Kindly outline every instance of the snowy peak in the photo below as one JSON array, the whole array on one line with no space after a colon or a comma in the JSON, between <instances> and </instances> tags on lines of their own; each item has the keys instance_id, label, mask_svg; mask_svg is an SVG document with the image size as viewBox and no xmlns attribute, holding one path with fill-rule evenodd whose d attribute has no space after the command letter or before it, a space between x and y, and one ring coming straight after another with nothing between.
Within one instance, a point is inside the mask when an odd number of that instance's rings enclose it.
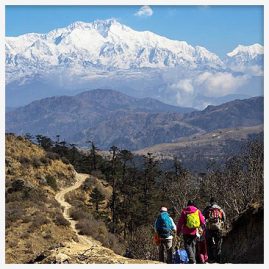
<instances>
[{"instance_id":1,"label":"snowy peak","mask_svg":"<svg viewBox=\"0 0 269 269\"><path fill-rule=\"evenodd\" d=\"M49 62L55 65L73 65L85 67L92 67L104 69L109 68L117 69L158 68L181 66L181 67L196 68L203 66L215 67L221 65L222 63L218 56L201 47L193 47L184 41L172 40L148 31L136 31L120 23L113 18L108 20L97 20L91 23L77 21L64 28L55 29L46 34L27 34L17 37L6 37L6 49L8 62L5 64L16 66L29 64L35 62L35 66L39 66Z\"/></svg>"},{"instance_id":2,"label":"snowy peak","mask_svg":"<svg viewBox=\"0 0 269 269\"><path fill-rule=\"evenodd\" d=\"M200 46L196 46L195 48L196 52L196 55L200 63L211 62L213 62L221 66L223 65L223 64L219 57L215 54L209 51L205 48Z\"/></svg>"},{"instance_id":3,"label":"snowy peak","mask_svg":"<svg viewBox=\"0 0 269 269\"><path fill-rule=\"evenodd\" d=\"M86 22L78 21L73 23L66 27L53 30L45 34L32 33L26 34L16 37L6 37L6 77L8 82L15 80L34 73L51 73L53 68L73 69L78 74L84 74L92 71L125 70L130 71L144 69L144 68L157 69L179 67L183 70L210 70L217 71L225 69L231 66L260 64L263 60L263 48L260 44L255 44L251 46L245 46L239 45L236 49L229 53L224 62L215 54L200 46L191 46L186 41L172 40L149 31L136 31L114 19L98 20L92 22Z\"/></svg>"},{"instance_id":4,"label":"snowy peak","mask_svg":"<svg viewBox=\"0 0 269 269\"><path fill-rule=\"evenodd\" d=\"M255 72L258 74L262 74L263 70L263 62L264 50L263 46L257 43L249 46L239 45L231 52L227 53L227 57L226 57L225 61L228 66L235 71L242 71L246 72L246 71L249 67L252 73L254 70L253 67L256 66L258 67Z\"/></svg>"},{"instance_id":5,"label":"snowy peak","mask_svg":"<svg viewBox=\"0 0 269 269\"><path fill-rule=\"evenodd\" d=\"M232 57L238 56L241 55L245 55L252 59L260 55L264 54L264 50L263 46L257 43L249 46L239 45L231 52L227 53L227 56Z\"/></svg>"},{"instance_id":6,"label":"snowy peak","mask_svg":"<svg viewBox=\"0 0 269 269\"><path fill-rule=\"evenodd\" d=\"M104 37L107 37L108 33L111 31L127 29L127 27L119 23L117 20L113 19L109 19L107 20L96 20L92 23L88 23L80 21L75 22L71 24L65 28L62 29L65 30L69 30L70 32L74 30L82 30L84 31L95 30Z\"/></svg>"}]
</instances>

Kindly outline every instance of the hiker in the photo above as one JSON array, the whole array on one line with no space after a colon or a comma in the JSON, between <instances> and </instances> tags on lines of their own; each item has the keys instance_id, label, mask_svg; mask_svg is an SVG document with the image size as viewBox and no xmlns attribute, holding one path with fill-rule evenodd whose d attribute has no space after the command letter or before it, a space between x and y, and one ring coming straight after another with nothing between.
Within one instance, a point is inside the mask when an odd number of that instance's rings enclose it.
<instances>
[{"instance_id":1,"label":"hiker","mask_svg":"<svg viewBox=\"0 0 269 269\"><path fill-rule=\"evenodd\" d=\"M196 248L196 257L197 263L204 264L208 262L207 244L206 241L206 231L205 226L201 227L197 229Z\"/></svg>"},{"instance_id":2,"label":"hiker","mask_svg":"<svg viewBox=\"0 0 269 269\"><path fill-rule=\"evenodd\" d=\"M173 220L169 215L167 211L168 211L166 207L161 207L160 212L155 222L154 227L155 231L158 235L159 239L159 246L158 244L159 250L159 261L164 262L165 262L165 249L167 256L166 263L171 264L172 262L172 257L173 251L172 246L173 234L172 236L173 231L176 232L176 226Z\"/></svg>"},{"instance_id":3,"label":"hiker","mask_svg":"<svg viewBox=\"0 0 269 269\"><path fill-rule=\"evenodd\" d=\"M206 221L206 234L207 246L208 250L209 262L215 262L220 263L221 261L221 250L223 238L222 240L222 234L226 217L224 211L219 205L218 206L214 197L213 196L210 200L210 204L204 209L203 213L205 217Z\"/></svg>"},{"instance_id":4,"label":"hiker","mask_svg":"<svg viewBox=\"0 0 269 269\"><path fill-rule=\"evenodd\" d=\"M189 263L196 263L196 238L197 228L206 224L205 223L204 217L199 209L197 208L192 200L188 200L187 207L183 209L177 225L177 234L180 235L181 231L183 235L184 245L184 246L188 254L189 259Z\"/></svg>"}]
</instances>

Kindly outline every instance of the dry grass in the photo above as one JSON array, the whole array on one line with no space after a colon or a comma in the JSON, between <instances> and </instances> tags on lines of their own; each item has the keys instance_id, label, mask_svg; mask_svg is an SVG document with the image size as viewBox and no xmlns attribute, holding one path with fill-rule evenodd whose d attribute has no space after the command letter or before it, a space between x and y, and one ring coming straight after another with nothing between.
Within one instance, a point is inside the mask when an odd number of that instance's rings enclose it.
<instances>
[{"instance_id":1,"label":"dry grass","mask_svg":"<svg viewBox=\"0 0 269 269\"><path fill-rule=\"evenodd\" d=\"M44 150L21 137L16 137L12 135L7 135L6 138L6 235L6 263L26 263L37 256L42 252L48 249L56 246L65 241L69 241L76 238L75 234L71 229L68 222L63 218L60 206L54 198L55 192L58 188L72 184L75 180L72 166L65 164L60 160L56 158L49 158Z\"/></svg>"},{"instance_id":2,"label":"dry grass","mask_svg":"<svg viewBox=\"0 0 269 269\"><path fill-rule=\"evenodd\" d=\"M72 184L74 181L74 171L71 165L63 163L60 159L50 159L47 154L43 149L23 138L17 137L10 135L6 135L6 177L7 181L12 180L15 178L23 178L29 182L36 185L40 185L40 179L48 177L54 177L57 181L57 186L60 187L66 186Z\"/></svg>"}]
</instances>

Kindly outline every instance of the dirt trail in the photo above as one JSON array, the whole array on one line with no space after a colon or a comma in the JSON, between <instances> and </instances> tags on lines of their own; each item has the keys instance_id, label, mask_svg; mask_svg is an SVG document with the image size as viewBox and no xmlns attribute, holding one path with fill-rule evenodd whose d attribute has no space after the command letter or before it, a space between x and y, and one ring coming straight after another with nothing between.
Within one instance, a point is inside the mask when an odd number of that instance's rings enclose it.
<instances>
[{"instance_id":1,"label":"dirt trail","mask_svg":"<svg viewBox=\"0 0 269 269\"><path fill-rule=\"evenodd\" d=\"M79 243L86 244L90 247L98 245L101 245L101 243L92 238L91 238L87 236L80 235L78 230L75 228L77 222L70 217L69 210L72 206L67 202L65 200L65 195L70 192L80 187L83 183L89 176L88 174L82 174L76 173L76 182L75 184L71 186L61 190L60 192L56 194L55 199L59 202L62 207L64 207L63 215L65 219L67 219L70 223L73 230L74 230L78 237L79 241Z\"/></svg>"},{"instance_id":2,"label":"dirt trail","mask_svg":"<svg viewBox=\"0 0 269 269\"><path fill-rule=\"evenodd\" d=\"M77 235L79 242L71 241L73 242L65 242L63 247L60 247L51 251L41 263L61 263L84 264L94 263L101 264L128 264L130 263L135 264L158 263L158 262L147 260L143 260L129 259L122 256L116 254L112 250L102 246L100 242L89 236L80 235L78 230L75 228L77 222L71 218L69 214L69 210L71 206L65 199L65 195L70 192L80 187L89 175L87 174L82 174L76 173L76 183L69 187L62 189L55 197L56 199L64 209L63 214L64 218L70 222L72 228Z\"/></svg>"}]
</instances>

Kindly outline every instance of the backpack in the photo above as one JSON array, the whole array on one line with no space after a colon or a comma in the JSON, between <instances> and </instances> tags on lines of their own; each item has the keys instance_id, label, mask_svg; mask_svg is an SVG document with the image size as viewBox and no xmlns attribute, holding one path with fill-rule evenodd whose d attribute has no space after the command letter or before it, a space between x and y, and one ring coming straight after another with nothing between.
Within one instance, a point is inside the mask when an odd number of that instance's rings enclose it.
<instances>
[{"instance_id":1,"label":"backpack","mask_svg":"<svg viewBox=\"0 0 269 269\"><path fill-rule=\"evenodd\" d=\"M176 264L187 264L189 261L188 255L185 249L178 249L180 250L176 250L173 256L173 263Z\"/></svg>"},{"instance_id":2,"label":"backpack","mask_svg":"<svg viewBox=\"0 0 269 269\"><path fill-rule=\"evenodd\" d=\"M221 230L222 228L222 223L223 225L222 219L223 215L221 210L220 208L212 207L208 209L207 216L207 223L206 225L207 229L212 230Z\"/></svg>"},{"instance_id":3,"label":"backpack","mask_svg":"<svg viewBox=\"0 0 269 269\"><path fill-rule=\"evenodd\" d=\"M200 226L200 222L199 211L198 208L195 212L187 214L186 219L186 226L191 229L194 228L199 228Z\"/></svg>"},{"instance_id":4,"label":"backpack","mask_svg":"<svg viewBox=\"0 0 269 269\"><path fill-rule=\"evenodd\" d=\"M167 212L162 212L158 217L156 221L156 230L160 238L166 238L170 236L172 228L173 228L172 223L169 216Z\"/></svg>"}]
</instances>

